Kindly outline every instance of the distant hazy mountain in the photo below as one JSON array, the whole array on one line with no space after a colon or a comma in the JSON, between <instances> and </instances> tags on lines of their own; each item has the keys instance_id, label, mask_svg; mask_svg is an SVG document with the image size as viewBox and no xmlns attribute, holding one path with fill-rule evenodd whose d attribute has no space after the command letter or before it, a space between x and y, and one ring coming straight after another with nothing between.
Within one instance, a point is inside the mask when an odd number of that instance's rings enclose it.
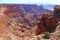
<instances>
[{"instance_id":1,"label":"distant hazy mountain","mask_svg":"<svg viewBox=\"0 0 60 40\"><path fill-rule=\"evenodd\" d=\"M39 8L41 12L51 12L51 10L47 9L42 5L40 5Z\"/></svg>"},{"instance_id":2,"label":"distant hazy mountain","mask_svg":"<svg viewBox=\"0 0 60 40\"><path fill-rule=\"evenodd\" d=\"M11 5L6 5L10 7L15 7L17 12L18 11L19 11L32 13L38 13L42 12L40 13L45 12L51 12L51 9L50 11L51 8L47 8L49 9L45 8L49 6L50 5L45 6L47 5L43 5L31 4L9 4Z\"/></svg>"},{"instance_id":3,"label":"distant hazy mountain","mask_svg":"<svg viewBox=\"0 0 60 40\"><path fill-rule=\"evenodd\" d=\"M48 10L54 10L54 6L56 5L46 4L48 5L43 5L44 8Z\"/></svg>"}]
</instances>

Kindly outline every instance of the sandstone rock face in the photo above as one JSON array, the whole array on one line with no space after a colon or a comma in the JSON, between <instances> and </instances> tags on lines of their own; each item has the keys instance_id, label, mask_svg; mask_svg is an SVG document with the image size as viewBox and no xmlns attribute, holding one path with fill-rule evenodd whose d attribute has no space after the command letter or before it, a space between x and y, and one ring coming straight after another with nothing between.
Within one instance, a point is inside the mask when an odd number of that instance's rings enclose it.
<instances>
[{"instance_id":1,"label":"sandstone rock face","mask_svg":"<svg viewBox=\"0 0 60 40\"><path fill-rule=\"evenodd\" d=\"M37 20L38 22L38 17L31 13L27 12L24 11L22 7L21 11L22 9L24 12L17 11L15 7L12 5L7 6L9 5L0 5L0 40L23 40L23 37L30 36L36 35L35 34L36 26ZM35 17L36 17L36 18L35 19Z\"/></svg>"}]
</instances>

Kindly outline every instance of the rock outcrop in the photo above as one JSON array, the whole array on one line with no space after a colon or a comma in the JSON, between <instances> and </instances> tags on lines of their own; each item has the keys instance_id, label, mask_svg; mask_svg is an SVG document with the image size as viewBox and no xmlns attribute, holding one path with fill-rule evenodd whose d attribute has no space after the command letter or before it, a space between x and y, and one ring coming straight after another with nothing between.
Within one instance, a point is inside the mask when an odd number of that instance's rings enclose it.
<instances>
[{"instance_id":1,"label":"rock outcrop","mask_svg":"<svg viewBox=\"0 0 60 40\"><path fill-rule=\"evenodd\" d=\"M60 21L60 6L58 5L57 4L54 8L54 13L53 17L58 21Z\"/></svg>"},{"instance_id":2,"label":"rock outcrop","mask_svg":"<svg viewBox=\"0 0 60 40\"><path fill-rule=\"evenodd\" d=\"M49 32L54 32L57 26L57 22L59 22L60 20L60 6L55 6L54 9L54 13L53 11L54 15L53 13L52 17L50 17L46 14L43 14L41 18L39 23L37 25L36 35L38 35L48 31Z\"/></svg>"},{"instance_id":3,"label":"rock outcrop","mask_svg":"<svg viewBox=\"0 0 60 40\"><path fill-rule=\"evenodd\" d=\"M54 31L56 27L56 23L54 19L55 18L48 18L48 16L44 14L41 18L39 23L37 25L37 33L36 31L37 34L35 35L41 34L48 31L49 32L54 32ZM40 32L40 33L39 34L39 32Z\"/></svg>"}]
</instances>

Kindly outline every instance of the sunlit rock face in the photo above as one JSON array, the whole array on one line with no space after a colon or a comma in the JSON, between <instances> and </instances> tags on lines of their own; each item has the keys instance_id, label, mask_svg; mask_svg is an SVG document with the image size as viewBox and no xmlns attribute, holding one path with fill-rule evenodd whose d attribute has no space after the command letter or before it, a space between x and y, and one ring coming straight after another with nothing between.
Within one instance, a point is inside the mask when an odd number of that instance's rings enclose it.
<instances>
[{"instance_id":1,"label":"sunlit rock face","mask_svg":"<svg viewBox=\"0 0 60 40\"><path fill-rule=\"evenodd\" d=\"M4 6L2 7L1 5L0 8L0 18L4 16L4 14L3 13L8 9Z\"/></svg>"}]
</instances>

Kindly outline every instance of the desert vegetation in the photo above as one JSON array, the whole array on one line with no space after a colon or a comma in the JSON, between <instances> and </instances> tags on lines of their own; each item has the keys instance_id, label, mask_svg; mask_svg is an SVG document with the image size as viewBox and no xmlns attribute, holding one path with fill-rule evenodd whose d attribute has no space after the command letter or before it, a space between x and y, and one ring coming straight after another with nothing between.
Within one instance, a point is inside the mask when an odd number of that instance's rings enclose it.
<instances>
[{"instance_id":1,"label":"desert vegetation","mask_svg":"<svg viewBox=\"0 0 60 40\"><path fill-rule=\"evenodd\" d=\"M50 38L50 33L49 32L45 32L43 38L48 39Z\"/></svg>"}]
</instances>

